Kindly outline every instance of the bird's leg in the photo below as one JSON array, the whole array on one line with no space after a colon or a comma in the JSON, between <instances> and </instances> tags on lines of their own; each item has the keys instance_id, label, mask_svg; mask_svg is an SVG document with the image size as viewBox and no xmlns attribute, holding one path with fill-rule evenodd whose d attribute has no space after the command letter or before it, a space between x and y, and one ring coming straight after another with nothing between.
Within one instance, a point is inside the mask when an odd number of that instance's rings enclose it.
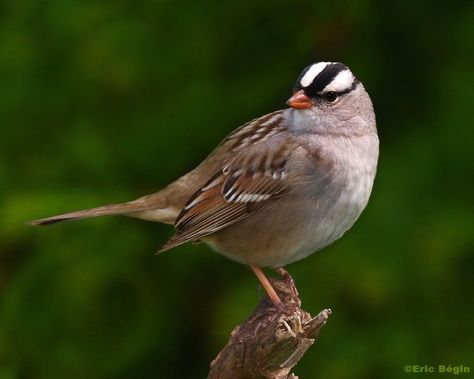
<instances>
[{"instance_id":1,"label":"bird's leg","mask_svg":"<svg viewBox=\"0 0 474 379\"><path fill-rule=\"evenodd\" d=\"M255 265L250 265L251 268L267 293L272 302L276 305L280 305L281 301L279 297L269 281L266 277L261 268Z\"/></svg>"},{"instance_id":2,"label":"bird's leg","mask_svg":"<svg viewBox=\"0 0 474 379\"><path fill-rule=\"evenodd\" d=\"M285 268L281 267L277 268L276 267L276 272L280 275L281 279L286 285L287 288L297 297L299 297L299 295L295 284L293 279Z\"/></svg>"}]
</instances>

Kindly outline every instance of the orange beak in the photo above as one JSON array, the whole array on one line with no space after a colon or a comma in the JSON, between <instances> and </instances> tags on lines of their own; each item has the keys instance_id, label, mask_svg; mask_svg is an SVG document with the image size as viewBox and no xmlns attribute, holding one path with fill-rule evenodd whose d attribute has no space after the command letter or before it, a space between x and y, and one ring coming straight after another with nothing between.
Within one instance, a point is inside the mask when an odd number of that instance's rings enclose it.
<instances>
[{"instance_id":1,"label":"orange beak","mask_svg":"<svg viewBox=\"0 0 474 379\"><path fill-rule=\"evenodd\" d=\"M306 109L311 108L312 104L309 97L305 94L303 90L298 90L300 91L295 92L286 103L288 105L293 108L298 109Z\"/></svg>"}]
</instances>

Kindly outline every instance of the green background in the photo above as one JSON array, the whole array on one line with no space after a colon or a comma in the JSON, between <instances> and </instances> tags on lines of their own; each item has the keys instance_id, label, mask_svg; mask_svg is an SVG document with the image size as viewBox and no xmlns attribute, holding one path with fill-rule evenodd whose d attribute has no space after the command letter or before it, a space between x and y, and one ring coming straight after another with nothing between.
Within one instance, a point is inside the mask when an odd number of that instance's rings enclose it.
<instances>
[{"instance_id":1,"label":"green background","mask_svg":"<svg viewBox=\"0 0 474 379\"><path fill-rule=\"evenodd\" d=\"M0 379L27 378L124 378L202 378L234 326L246 318L260 298L255 276L245 267L224 259L203 245L180 247L160 256L152 255L173 232L166 226L122 217L97 219L42 228L24 226L26 220L107 203L126 201L157 190L198 164L225 135L244 122L282 107L302 67L319 60L341 61L347 64L365 85L375 105L381 142L379 169L370 203L359 221L344 238L322 252L288 267L296 281L306 310L316 313L329 306L334 312L319 341L303 358L294 371L302 378L406 378L405 364L462 364L474 370L474 318L473 83L474 9L472 2L394 1L323 2L309 1L107 1L4 1L0 4Z\"/></svg>"}]
</instances>

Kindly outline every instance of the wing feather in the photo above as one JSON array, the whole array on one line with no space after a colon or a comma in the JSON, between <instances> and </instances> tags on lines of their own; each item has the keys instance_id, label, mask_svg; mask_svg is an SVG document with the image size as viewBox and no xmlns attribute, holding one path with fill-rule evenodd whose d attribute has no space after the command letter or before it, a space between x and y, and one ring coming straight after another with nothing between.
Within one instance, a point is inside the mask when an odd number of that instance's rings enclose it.
<instances>
[{"instance_id":1,"label":"wing feather","mask_svg":"<svg viewBox=\"0 0 474 379\"><path fill-rule=\"evenodd\" d=\"M245 125L232 134L224 141L234 153L230 159L222 165L221 170L216 173L197 191L191 197L175 221L176 233L163 247L160 252L165 251L186 242L194 242L246 218L269 204L276 198L283 194L285 190L284 179L286 175L286 164L294 147L288 140L279 139L280 143L274 144L268 144L266 139L276 136L284 130L281 112L275 112Z\"/></svg>"}]
</instances>

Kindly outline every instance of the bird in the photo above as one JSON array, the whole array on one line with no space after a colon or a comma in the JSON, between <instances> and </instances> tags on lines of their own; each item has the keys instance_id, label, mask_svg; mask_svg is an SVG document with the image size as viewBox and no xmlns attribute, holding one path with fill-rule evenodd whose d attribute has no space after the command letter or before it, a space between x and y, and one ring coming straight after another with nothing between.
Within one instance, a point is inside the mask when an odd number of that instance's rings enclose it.
<instances>
[{"instance_id":1,"label":"bird","mask_svg":"<svg viewBox=\"0 0 474 379\"><path fill-rule=\"evenodd\" d=\"M219 253L234 261L247 265L252 269L274 305L281 305L281 300L261 268L280 268L304 258L336 241L354 224L368 203L377 170L379 143L373 104L363 85L345 64L338 62L317 62L305 67L298 77L286 107L247 122L224 138L204 161L191 171L157 192L131 201L67 213L32 221L31 225L49 225L57 222L109 215L124 215L155 222L174 225L175 233L158 252L162 252L188 242L203 242Z\"/></svg>"}]
</instances>

